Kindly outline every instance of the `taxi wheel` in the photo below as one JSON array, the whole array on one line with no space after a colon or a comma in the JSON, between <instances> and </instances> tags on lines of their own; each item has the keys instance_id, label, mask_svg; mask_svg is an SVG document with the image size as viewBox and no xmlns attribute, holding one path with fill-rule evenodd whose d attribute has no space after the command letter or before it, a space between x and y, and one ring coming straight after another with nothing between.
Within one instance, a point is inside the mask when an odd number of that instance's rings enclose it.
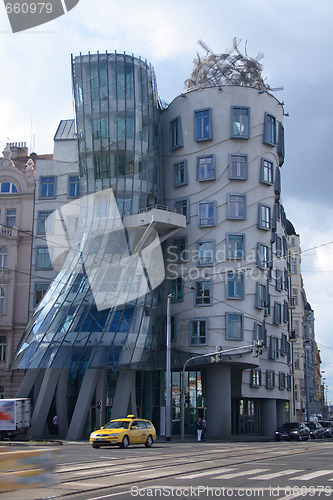
<instances>
[{"instance_id":1,"label":"taxi wheel","mask_svg":"<svg viewBox=\"0 0 333 500\"><path fill-rule=\"evenodd\" d=\"M145 443L145 446L148 447L152 447L153 443L153 439L151 435L149 435Z\"/></svg>"},{"instance_id":2,"label":"taxi wheel","mask_svg":"<svg viewBox=\"0 0 333 500\"><path fill-rule=\"evenodd\" d=\"M97 444L93 444L92 447L95 449L99 449L100 447L101 446Z\"/></svg>"},{"instance_id":3,"label":"taxi wheel","mask_svg":"<svg viewBox=\"0 0 333 500\"><path fill-rule=\"evenodd\" d=\"M121 445L121 448L128 448L129 444L129 439L127 435L126 434L123 438Z\"/></svg>"}]
</instances>

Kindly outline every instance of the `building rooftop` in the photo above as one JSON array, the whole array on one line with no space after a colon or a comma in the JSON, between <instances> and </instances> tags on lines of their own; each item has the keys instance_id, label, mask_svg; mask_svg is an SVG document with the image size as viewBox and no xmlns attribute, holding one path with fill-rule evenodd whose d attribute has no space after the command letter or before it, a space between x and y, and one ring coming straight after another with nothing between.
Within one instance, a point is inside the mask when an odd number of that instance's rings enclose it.
<instances>
[{"instance_id":1,"label":"building rooftop","mask_svg":"<svg viewBox=\"0 0 333 500\"><path fill-rule=\"evenodd\" d=\"M75 125L74 119L71 119L67 120L61 120L59 124L58 128L55 134L54 139L55 141L60 140L75 140L76 138Z\"/></svg>"}]
</instances>

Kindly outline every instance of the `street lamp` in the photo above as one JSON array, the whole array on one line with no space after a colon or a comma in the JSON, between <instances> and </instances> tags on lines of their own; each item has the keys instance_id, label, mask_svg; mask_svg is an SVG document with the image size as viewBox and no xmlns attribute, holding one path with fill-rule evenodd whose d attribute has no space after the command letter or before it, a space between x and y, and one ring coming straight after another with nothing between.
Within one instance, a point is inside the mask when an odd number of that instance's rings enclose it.
<instances>
[{"instance_id":1,"label":"street lamp","mask_svg":"<svg viewBox=\"0 0 333 500\"><path fill-rule=\"evenodd\" d=\"M166 441L171 441L171 298L174 296L170 293L167 298L167 320L166 343L166 409L165 413L166 423L166 430L165 437Z\"/></svg>"}]
</instances>

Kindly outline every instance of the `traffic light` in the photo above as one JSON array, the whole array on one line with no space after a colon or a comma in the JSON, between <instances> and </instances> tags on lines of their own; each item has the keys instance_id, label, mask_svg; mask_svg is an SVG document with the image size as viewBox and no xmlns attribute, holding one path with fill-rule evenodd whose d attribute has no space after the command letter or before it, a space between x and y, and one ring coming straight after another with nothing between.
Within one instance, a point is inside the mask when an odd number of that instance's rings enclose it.
<instances>
[{"instance_id":1,"label":"traffic light","mask_svg":"<svg viewBox=\"0 0 333 500\"><path fill-rule=\"evenodd\" d=\"M97 401L96 406L96 408L100 410L102 405L101 401Z\"/></svg>"},{"instance_id":2,"label":"traffic light","mask_svg":"<svg viewBox=\"0 0 333 500\"><path fill-rule=\"evenodd\" d=\"M253 357L257 357L262 354L263 348L263 340L255 340L253 344L252 353L253 351Z\"/></svg>"}]
</instances>

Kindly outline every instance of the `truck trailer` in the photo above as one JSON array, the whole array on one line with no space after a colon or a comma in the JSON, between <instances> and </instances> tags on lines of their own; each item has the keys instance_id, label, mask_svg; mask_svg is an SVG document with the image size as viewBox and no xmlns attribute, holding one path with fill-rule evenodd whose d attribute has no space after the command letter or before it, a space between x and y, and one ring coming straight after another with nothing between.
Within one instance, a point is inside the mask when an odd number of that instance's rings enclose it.
<instances>
[{"instance_id":1,"label":"truck trailer","mask_svg":"<svg viewBox=\"0 0 333 500\"><path fill-rule=\"evenodd\" d=\"M19 435L27 435L31 426L31 406L29 398L15 398L13 399L0 399L0 439L3 440L7 438L12 439Z\"/></svg>"}]
</instances>

